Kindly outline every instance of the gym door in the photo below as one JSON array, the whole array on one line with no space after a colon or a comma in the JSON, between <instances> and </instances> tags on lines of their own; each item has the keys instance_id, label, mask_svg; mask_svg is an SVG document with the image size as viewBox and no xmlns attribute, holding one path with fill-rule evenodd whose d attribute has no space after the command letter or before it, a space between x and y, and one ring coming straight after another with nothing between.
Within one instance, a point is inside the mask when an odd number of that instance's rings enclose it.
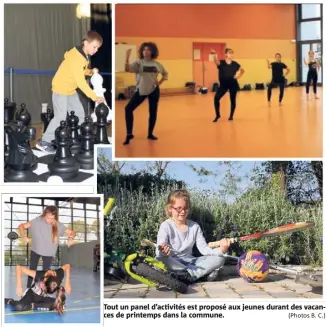
<instances>
[{"instance_id":1,"label":"gym door","mask_svg":"<svg viewBox=\"0 0 326 327\"><path fill-rule=\"evenodd\" d=\"M214 83L218 82L218 72L217 68L212 60L212 56L210 56L211 50L214 49L218 55L220 59L224 58L224 50L227 44L223 43L193 43L193 79L196 83L196 85L201 86L207 87L211 91Z\"/></svg>"}]
</instances>

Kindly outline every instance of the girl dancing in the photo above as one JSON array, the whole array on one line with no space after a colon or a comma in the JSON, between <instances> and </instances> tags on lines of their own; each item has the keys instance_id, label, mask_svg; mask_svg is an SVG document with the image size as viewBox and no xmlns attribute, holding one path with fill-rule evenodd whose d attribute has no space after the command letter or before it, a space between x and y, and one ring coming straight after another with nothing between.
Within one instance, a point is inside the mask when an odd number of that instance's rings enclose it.
<instances>
[{"instance_id":1,"label":"girl dancing","mask_svg":"<svg viewBox=\"0 0 326 327\"><path fill-rule=\"evenodd\" d=\"M214 61L218 69L219 73L219 80L220 84L217 90L214 98L215 114L215 118L212 122L217 122L221 116L220 115L220 99L224 96L228 90L230 94L231 107L230 112L229 121L232 121L236 107L236 98L237 92L239 88L238 79L244 74L244 70L237 61L233 61L233 57L234 51L229 48L225 48L225 60L219 60L215 50L211 50L211 54L215 54Z\"/></svg>"},{"instance_id":2,"label":"girl dancing","mask_svg":"<svg viewBox=\"0 0 326 327\"><path fill-rule=\"evenodd\" d=\"M272 79L269 85L268 86L268 105L271 106L271 102L272 88L274 86L279 86L280 90L279 97L279 105L282 106L282 102L284 94L285 82L285 76L288 75L290 71L288 67L282 62L281 61L281 54L276 52L275 57L275 62L270 63L268 59L267 60L267 64L269 69L272 69ZM284 76L284 74L284 70L286 70L286 72Z\"/></svg>"}]
</instances>

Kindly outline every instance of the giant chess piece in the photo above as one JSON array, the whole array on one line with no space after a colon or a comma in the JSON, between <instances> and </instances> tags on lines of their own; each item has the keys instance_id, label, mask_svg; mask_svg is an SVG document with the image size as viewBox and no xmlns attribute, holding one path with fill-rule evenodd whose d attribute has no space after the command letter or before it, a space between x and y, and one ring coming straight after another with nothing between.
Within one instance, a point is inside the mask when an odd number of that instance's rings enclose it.
<instances>
[{"instance_id":1,"label":"giant chess piece","mask_svg":"<svg viewBox=\"0 0 326 327\"><path fill-rule=\"evenodd\" d=\"M55 141L57 148L53 163L48 164L48 168L51 176L55 175L61 177L63 181L70 180L77 177L80 166L72 155L70 148L72 144L71 131L69 127L67 126L66 121L61 121L59 127L55 131Z\"/></svg>"},{"instance_id":2,"label":"giant chess piece","mask_svg":"<svg viewBox=\"0 0 326 327\"><path fill-rule=\"evenodd\" d=\"M106 90L107 89L103 88L103 77L98 73L94 73L91 78L90 81L93 86L93 89L97 96L100 97L104 98L104 103L108 108L108 114L106 119L107 121L111 121L112 119L112 111L108 106L105 99L104 95ZM96 102L95 105L95 109L91 117L94 123L97 121L96 112L96 107L100 104Z\"/></svg>"},{"instance_id":3,"label":"giant chess piece","mask_svg":"<svg viewBox=\"0 0 326 327\"><path fill-rule=\"evenodd\" d=\"M53 119L54 115L53 110L52 110L48 108L47 107L46 112L42 112L41 115L41 120L43 123L43 132L44 134L51 120Z\"/></svg>"},{"instance_id":4,"label":"giant chess piece","mask_svg":"<svg viewBox=\"0 0 326 327\"><path fill-rule=\"evenodd\" d=\"M14 120L16 109L16 103L12 102L9 102L9 99L6 98L4 101L4 123L6 124L9 122Z\"/></svg>"},{"instance_id":5,"label":"giant chess piece","mask_svg":"<svg viewBox=\"0 0 326 327\"><path fill-rule=\"evenodd\" d=\"M16 103L12 102L9 102L9 99L6 98L4 101L4 126L5 126L10 122L14 120L14 118L16 110ZM5 167L9 154L9 140L6 132L4 130L4 161Z\"/></svg>"},{"instance_id":6,"label":"giant chess piece","mask_svg":"<svg viewBox=\"0 0 326 327\"><path fill-rule=\"evenodd\" d=\"M85 117L85 121L81 126L81 137L82 141L81 145L81 149L80 153L75 156L75 157L80 165L81 169L88 170L93 170L94 168L94 145L95 137L93 133L93 125L90 117Z\"/></svg>"},{"instance_id":7,"label":"giant chess piece","mask_svg":"<svg viewBox=\"0 0 326 327\"><path fill-rule=\"evenodd\" d=\"M80 119L76 116L74 111L71 111L71 112L68 118L67 123L71 131L72 144L70 149L71 149L72 154L75 154L79 153L81 146L81 144L79 135L78 130L80 127L78 126L79 120Z\"/></svg>"},{"instance_id":8,"label":"giant chess piece","mask_svg":"<svg viewBox=\"0 0 326 327\"><path fill-rule=\"evenodd\" d=\"M20 109L15 114L15 121L9 122L5 127L5 132L9 142L9 153L6 161L5 180L7 182L20 182L24 183L29 182L38 182L39 180L38 176L32 172L37 168L38 158L34 155L30 145L30 140L35 140L36 132L35 128L30 127L31 116L27 109L25 104L22 104Z\"/></svg>"},{"instance_id":9,"label":"giant chess piece","mask_svg":"<svg viewBox=\"0 0 326 327\"><path fill-rule=\"evenodd\" d=\"M96 134L96 143L99 144L111 144L108 140L107 132L106 128L107 124L107 118L109 109L108 108L103 102L96 107L97 124L96 122L97 127Z\"/></svg>"}]
</instances>

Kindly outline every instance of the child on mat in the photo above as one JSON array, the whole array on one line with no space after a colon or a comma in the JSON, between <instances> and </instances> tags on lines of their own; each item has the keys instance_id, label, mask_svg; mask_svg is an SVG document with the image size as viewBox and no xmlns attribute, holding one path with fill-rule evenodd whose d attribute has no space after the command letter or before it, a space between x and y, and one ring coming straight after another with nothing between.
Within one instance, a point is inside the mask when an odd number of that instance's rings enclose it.
<instances>
[{"instance_id":1,"label":"child on mat","mask_svg":"<svg viewBox=\"0 0 326 327\"><path fill-rule=\"evenodd\" d=\"M268 59L267 60L268 68L273 70L272 71L272 79L269 85L268 86L268 105L271 106L271 102L272 88L274 86L279 86L280 90L279 97L279 105L282 106L282 102L284 94L285 84L285 76L289 74L290 71L288 67L282 62L281 61L281 54L276 52L275 57L275 62L270 63ZM284 70L286 70L286 72L284 75Z\"/></svg>"},{"instance_id":2,"label":"child on mat","mask_svg":"<svg viewBox=\"0 0 326 327\"><path fill-rule=\"evenodd\" d=\"M64 58L52 81L52 97L54 117L53 117L41 139L37 142L36 147L40 150L47 153L55 153L55 148L51 143L55 137L54 133L59 126L61 121L66 121L67 112L74 111L78 117L80 123L84 123L85 112L76 90L78 88L89 98L96 102L100 103L104 103L104 98L98 97L88 84L84 76L90 76L98 71L97 67L90 71L89 66L90 56L94 55L102 45L103 41L102 37L96 31L90 31L83 37L81 46L75 47L65 53Z\"/></svg>"},{"instance_id":3,"label":"child on mat","mask_svg":"<svg viewBox=\"0 0 326 327\"><path fill-rule=\"evenodd\" d=\"M210 53L214 55L214 62L218 68L219 74L219 82L220 84L216 91L214 99L215 115L214 123L220 119L220 101L227 92L229 91L231 106L230 110L229 121L232 121L233 119L236 107L236 99L237 93L239 88L238 79L241 78L245 71L240 65L239 63L233 60L234 51L230 48L226 48L224 52L225 52L225 60L220 60L217 55L216 51L213 48Z\"/></svg>"},{"instance_id":4,"label":"child on mat","mask_svg":"<svg viewBox=\"0 0 326 327\"><path fill-rule=\"evenodd\" d=\"M221 240L220 248L211 249L206 242L201 229L199 225L195 222L187 219L190 208L190 194L185 190L178 190L170 193L168 199L166 206L166 213L169 218L161 224L157 237L157 242L158 246L157 253L157 257L166 265L168 269L176 273L178 279L189 284L207 275L207 281L215 281L218 275L218 269L224 264L225 260L223 254L226 253L230 245L230 239L225 239ZM193 257L193 248L195 244L200 252L204 256L198 257Z\"/></svg>"},{"instance_id":5,"label":"child on mat","mask_svg":"<svg viewBox=\"0 0 326 327\"><path fill-rule=\"evenodd\" d=\"M31 270L25 267L20 266L16 266L16 292L17 296L22 296L22 298L18 301L11 298L5 298L5 304L11 306L14 311L46 310L52 311L56 311L62 316L66 298L65 293L69 295L71 291L70 276L70 265L67 264L56 270L39 271ZM26 290L23 295L22 280L22 273L23 273L34 278L34 282L32 286ZM60 286L65 275L66 272L66 276L65 287ZM56 298L51 297L50 294L54 294L52 293L57 292Z\"/></svg>"},{"instance_id":6,"label":"child on mat","mask_svg":"<svg viewBox=\"0 0 326 327\"><path fill-rule=\"evenodd\" d=\"M125 71L136 74L136 91L127 105L125 109L125 115L127 136L123 144L126 145L134 138L133 131L133 113L137 108L147 97L149 104L149 113L148 140L157 140L157 137L153 135L154 128L156 123L159 98L160 98L160 91L159 86L168 78L168 74L163 65L156 61L159 54L159 51L155 43L149 42L145 42L140 46L139 53L139 59L130 64L129 62L131 53L131 49L127 50L126 54ZM163 77L158 81L157 79L159 72Z\"/></svg>"},{"instance_id":7,"label":"child on mat","mask_svg":"<svg viewBox=\"0 0 326 327\"><path fill-rule=\"evenodd\" d=\"M315 54L314 51L309 51L308 56L309 54L309 58L307 62L305 58L304 59L304 64L309 67L309 69L307 73L306 90L307 98L309 97L309 92L311 81L313 85L313 90L315 98L315 99L319 99L317 96L317 86L318 76L318 72L320 69L320 65L319 61L315 58Z\"/></svg>"}]
</instances>

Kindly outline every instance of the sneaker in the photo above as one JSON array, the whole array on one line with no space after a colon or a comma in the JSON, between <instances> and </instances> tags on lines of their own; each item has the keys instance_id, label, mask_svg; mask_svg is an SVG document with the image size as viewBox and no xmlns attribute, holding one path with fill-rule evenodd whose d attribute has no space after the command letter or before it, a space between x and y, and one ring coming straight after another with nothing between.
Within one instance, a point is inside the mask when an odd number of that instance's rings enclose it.
<instances>
[{"instance_id":1,"label":"sneaker","mask_svg":"<svg viewBox=\"0 0 326 327\"><path fill-rule=\"evenodd\" d=\"M215 269L214 271L209 274L206 278L206 281L210 282L217 281L219 277L219 269Z\"/></svg>"},{"instance_id":2,"label":"sneaker","mask_svg":"<svg viewBox=\"0 0 326 327\"><path fill-rule=\"evenodd\" d=\"M190 284L194 281L192 276L191 276L187 270L183 271L175 272L173 274L175 275L176 279L177 279L188 285L189 284Z\"/></svg>"},{"instance_id":3,"label":"sneaker","mask_svg":"<svg viewBox=\"0 0 326 327\"><path fill-rule=\"evenodd\" d=\"M52 144L48 142L44 141L41 139L37 141L36 148L40 150L45 153L50 154L55 154L56 152L56 150Z\"/></svg>"}]
</instances>

